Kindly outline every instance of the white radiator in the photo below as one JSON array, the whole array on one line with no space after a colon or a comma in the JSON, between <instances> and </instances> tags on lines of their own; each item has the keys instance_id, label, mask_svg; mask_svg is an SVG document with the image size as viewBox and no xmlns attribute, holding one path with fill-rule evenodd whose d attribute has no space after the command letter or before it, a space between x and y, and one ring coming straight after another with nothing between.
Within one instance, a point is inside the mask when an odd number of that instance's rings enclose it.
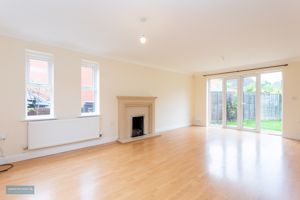
<instances>
[{"instance_id":1,"label":"white radiator","mask_svg":"<svg viewBox=\"0 0 300 200\"><path fill-rule=\"evenodd\" d=\"M32 121L28 122L28 149L36 149L48 147L65 144L77 142L87 140L98 138L100 133L99 126L99 117L86 117L88 118L66 119L58 120L36 121Z\"/></svg>"}]
</instances>

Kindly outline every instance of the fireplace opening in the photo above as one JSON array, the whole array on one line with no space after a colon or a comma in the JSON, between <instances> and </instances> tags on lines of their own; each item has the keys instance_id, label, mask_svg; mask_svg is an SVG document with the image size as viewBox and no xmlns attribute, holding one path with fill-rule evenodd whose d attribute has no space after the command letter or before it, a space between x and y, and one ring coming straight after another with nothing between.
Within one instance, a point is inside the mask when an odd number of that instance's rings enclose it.
<instances>
[{"instance_id":1,"label":"fireplace opening","mask_svg":"<svg viewBox=\"0 0 300 200\"><path fill-rule=\"evenodd\" d=\"M132 117L132 137L136 137L144 135L144 116L135 116L137 117Z\"/></svg>"}]
</instances>

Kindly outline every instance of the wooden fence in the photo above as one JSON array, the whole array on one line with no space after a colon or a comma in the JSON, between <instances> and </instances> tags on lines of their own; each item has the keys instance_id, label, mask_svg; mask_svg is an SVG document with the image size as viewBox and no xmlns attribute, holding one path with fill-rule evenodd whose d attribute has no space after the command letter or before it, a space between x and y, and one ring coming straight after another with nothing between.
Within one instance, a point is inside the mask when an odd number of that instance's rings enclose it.
<instances>
[{"instance_id":1,"label":"wooden fence","mask_svg":"<svg viewBox=\"0 0 300 200\"><path fill-rule=\"evenodd\" d=\"M211 92L210 95L211 95L210 98L211 103L210 106L211 109L210 114L211 115L210 122L213 124L221 124L222 122L222 92Z\"/></svg>"},{"instance_id":2,"label":"wooden fence","mask_svg":"<svg viewBox=\"0 0 300 200\"><path fill-rule=\"evenodd\" d=\"M274 94L262 93L261 96L261 120L282 120L282 94ZM221 124L222 120L222 92L211 92L211 99L210 97L211 105L211 123ZM243 93L243 120L254 120L256 117L256 93ZM228 92L225 98L232 100L234 93L232 92ZM227 118L232 119L237 118L234 116L227 116ZM231 109L235 109L232 106ZM235 111L231 113L236 113Z\"/></svg>"}]
</instances>

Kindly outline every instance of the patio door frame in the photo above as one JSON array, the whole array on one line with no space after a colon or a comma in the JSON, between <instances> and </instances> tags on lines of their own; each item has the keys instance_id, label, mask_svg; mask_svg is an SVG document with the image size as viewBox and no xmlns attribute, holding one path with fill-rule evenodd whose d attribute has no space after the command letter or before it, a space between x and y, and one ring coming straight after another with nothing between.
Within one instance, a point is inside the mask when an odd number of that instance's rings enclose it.
<instances>
[{"instance_id":1,"label":"patio door frame","mask_svg":"<svg viewBox=\"0 0 300 200\"><path fill-rule=\"evenodd\" d=\"M240 123L240 130L250 131L260 133L260 121L261 123L260 117L261 107L260 103L261 93L261 83L260 79L261 73L256 73L254 74L245 74L240 76L240 99L241 104L240 107L240 116L241 114ZM243 114L243 103L244 101L243 94L244 78L255 77L256 79L256 87L255 94L256 92L255 105L255 117L256 125L254 129L249 128L245 128L243 125L243 119L244 121Z\"/></svg>"},{"instance_id":2,"label":"patio door frame","mask_svg":"<svg viewBox=\"0 0 300 200\"><path fill-rule=\"evenodd\" d=\"M261 74L264 73L269 73L267 72L258 72L260 73L242 74L238 74L240 75L221 77L215 77L207 80L209 81L213 79L221 79L222 81L222 113L222 123L221 127L231 129L242 130L260 133L261 132L260 125L261 119L260 121L261 104L260 106L261 96ZM254 129L243 127L243 87L244 79L248 77L255 77L256 79L256 104L255 108L256 126ZM227 80L237 79L237 93L238 97L237 114L237 125L236 127L230 126L227 125L227 108L226 110L227 104ZM208 105L208 114L210 114L210 109L211 105L209 104ZM209 94L209 90L209 86L210 82L208 82L208 94ZM208 102L210 102L210 95L209 95L208 96ZM210 126L215 126L217 125L213 125L209 124ZM209 123L209 119L208 122Z\"/></svg>"},{"instance_id":3,"label":"patio door frame","mask_svg":"<svg viewBox=\"0 0 300 200\"><path fill-rule=\"evenodd\" d=\"M242 130L260 133L266 133L261 130L261 75L267 73L278 72L282 72L282 89L284 88L284 69L275 69L273 70L265 70L259 71L252 73L240 73L235 75L227 76L214 76L207 79L208 83L207 94L208 94L207 99L208 104L207 105L207 125L212 126L216 126L224 128ZM256 119L256 129L247 128L243 127L243 88L244 78L248 77L256 77L256 115L255 113ZM211 79L222 79L222 125L210 125L210 114L211 110L210 99L210 90L209 92L210 84ZM226 86L227 80L231 80L236 78L238 81L238 86L237 90L238 94L237 121L237 127L226 126L227 118L227 112L226 107L227 103L226 98L227 92L227 88ZM284 120L283 117L284 108L282 105L282 125ZM284 95L284 91L282 90L282 98ZM272 134L271 132L266 134ZM281 134L282 136L282 129Z\"/></svg>"},{"instance_id":4,"label":"patio door frame","mask_svg":"<svg viewBox=\"0 0 300 200\"><path fill-rule=\"evenodd\" d=\"M240 75L225 77L223 79L223 114L224 112L222 123L222 127L225 128L241 130L242 130L260 133L260 94L261 88L260 79L260 75L259 73L257 74L248 74ZM255 101L256 101L255 111L255 115L256 127L253 129L243 127L243 87L244 79L248 77L255 77L256 79L256 97ZM234 79L238 80L237 81L237 97L238 95L237 104L237 125L236 127L230 126L227 125L227 82L228 80L232 80Z\"/></svg>"}]
</instances>

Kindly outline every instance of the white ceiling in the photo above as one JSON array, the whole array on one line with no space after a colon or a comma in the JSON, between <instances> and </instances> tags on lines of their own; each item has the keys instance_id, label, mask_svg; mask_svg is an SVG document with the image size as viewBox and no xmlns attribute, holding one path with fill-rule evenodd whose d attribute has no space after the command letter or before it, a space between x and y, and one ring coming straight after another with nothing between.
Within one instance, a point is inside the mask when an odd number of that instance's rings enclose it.
<instances>
[{"instance_id":1,"label":"white ceiling","mask_svg":"<svg viewBox=\"0 0 300 200\"><path fill-rule=\"evenodd\" d=\"M156 67L185 72L195 72L221 69L292 58L300 56L300 0L294 0L41 0L0 0L0 33L51 44L125 61L137 63L152 67ZM144 32L148 40L146 45L140 45L138 36ZM143 24L138 20L142 17L147 17L147 22ZM224 55L225 61L221 60Z\"/></svg>"}]
</instances>

